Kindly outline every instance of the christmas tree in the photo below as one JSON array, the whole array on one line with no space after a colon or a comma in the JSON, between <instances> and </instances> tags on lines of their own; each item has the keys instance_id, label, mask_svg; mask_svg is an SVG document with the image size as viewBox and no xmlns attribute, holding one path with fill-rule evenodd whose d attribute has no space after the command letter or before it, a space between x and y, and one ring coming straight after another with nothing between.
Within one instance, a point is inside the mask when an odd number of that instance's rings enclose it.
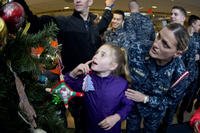
<instances>
[{"instance_id":1,"label":"christmas tree","mask_svg":"<svg viewBox=\"0 0 200 133\"><path fill-rule=\"evenodd\" d=\"M66 133L65 115L60 114L62 109L64 107L62 103L58 103L56 106L52 101L52 95L44 90L48 87L50 88L58 82L60 70L59 63L60 56L59 58L60 47L56 40L56 36L58 29L54 23L51 23L45 26L43 30L38 32L37 34L27 34L29 23L23 24L26 22L23 10L16 2L12 2L1 5L0 18L0 85L1 83L0 92L0 132L9 133L28 133L32 129L40 128L44 130L49 133ZM8 15L7 12L7 8L13 8L12 13ZM16 12L19 13L16 16ZM16 19L12 19L13 16Z\"/></svg>"}]
</instances>

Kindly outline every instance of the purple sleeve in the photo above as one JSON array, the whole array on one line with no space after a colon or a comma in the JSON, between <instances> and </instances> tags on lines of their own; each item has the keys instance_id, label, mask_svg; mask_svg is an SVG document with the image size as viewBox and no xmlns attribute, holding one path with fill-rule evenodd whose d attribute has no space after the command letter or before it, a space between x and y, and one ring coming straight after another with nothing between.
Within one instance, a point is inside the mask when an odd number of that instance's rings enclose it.
<instances>
[{"instance_id":1,"label":"purple sleeve","mask_svg":"<svg viewBox=\"0 0 200 133\"><path fill-rule=\"evenodd\" d=\"M65 73L64 79L65 83L71 87L74 91L82 91L82 83L83 79L82 76L81 76L77 78L72 78L69 74L68 72L66 75Z\"/></svg>"},{"instance_id":2,"label":"purple sleeve","mask_svg":"<svg viewBox=\"0 0 200 133\"><path fill-rule=\"evenodd\" d=\"M122 120L126 119L127 116L131 110L134 104L135 103L131 100L127 99L125 95L125 90L124 93L122 95L120 108L115 112L120 115L121 119L120 121L124 121ZM128 89L128 86L127 87Z\"/></svg>"}]
</instances>

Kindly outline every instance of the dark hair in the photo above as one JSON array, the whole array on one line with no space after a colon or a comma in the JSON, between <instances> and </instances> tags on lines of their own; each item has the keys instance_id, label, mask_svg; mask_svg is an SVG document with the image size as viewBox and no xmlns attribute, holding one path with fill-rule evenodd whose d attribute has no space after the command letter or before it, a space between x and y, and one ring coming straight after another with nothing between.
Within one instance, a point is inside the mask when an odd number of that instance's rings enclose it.
<instances>
[{"instance_id":1,"label":"dark hair","mask_svg":"<svg viewBox=\"0 0 200 133\"><path fill-rule=\"evenodd\" d=\"M117 14L122 15L124 21L125 16L124 11L120 10L116 10L112 12L114 13L112 14Z\"/></svg>"},{"instance_id":2,"label":"dark hair","mask_svg":"<svg viewBox=\"0 0 200 133\"><path fill-rule=\"evenodd\" d=\"M194 15L190 15L188 21L188 25L190 26L195 22L198 20L200 20L200 18L198 16Z\"/></svg>"},{"instance_id":3,"label":"dark hair","mask_svg":"<svg viewBox=\"0 0 200 133\"><path fill-rule=\"evenodd\" d=\"M186 11L183 7L179 6L173 6L172 9L176 9L180 10L185 17L187 16L187 12Z\"/></svg>"},{"instance_id":4,"label":"dark hair","mask_svg":"<svg viewBox=\"0 0 200 133\"><path fill-rule=\"evenodd\" d=\"M177 41L177 50L184 51L186 51L188 47L189 37L189 35L186 29L181 24L175 23L170 23L170 24L166 26L169 30L173 32L175 37Z\"/></svg>"}]
</instances>

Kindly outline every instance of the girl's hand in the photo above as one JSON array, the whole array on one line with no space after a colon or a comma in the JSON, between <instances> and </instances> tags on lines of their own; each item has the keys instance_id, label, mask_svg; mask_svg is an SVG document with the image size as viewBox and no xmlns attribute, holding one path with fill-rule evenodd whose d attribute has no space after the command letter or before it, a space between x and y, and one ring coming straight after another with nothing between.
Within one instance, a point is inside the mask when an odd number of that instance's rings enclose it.
<instances>
[{"instance_id":1,"label":"girl's hand","mask_svg":"<svg viewBox=\"0 0 200 133\"><path fill-rule=\"evenodd\" d=\"M70 72L70 76L74 78L76 78L78 75L90 73L88 72L90 71L89 64L93 62L92 61L91 59L90 61L88 61L84 64L82 63L80 64L74 69Z\"/></svg>"},{"instance_id":2,"label":"girl's hand","mask_svg":"<svg viewBox=\"0 0 200 133\"><path fill-rule=\"evenodd\" d=\"M105 130L108 130L112 128L121 118L119 115L120 114L113 114L115 115L111 115L107 117L99 123L98 124L99 126Z\"/></svg>"},{"instance_id":3,"label":"girl's hand","mask_svg":"<svg viewBox=\"0 0 200 133\"><path fill-rule=\"evenodd\" d=\"M130 89L128 89L125 91L125 95L127 98L137 102L144 102L146 95L145 95L142 93L141 92Z\"/></svg>"}]
</instances>

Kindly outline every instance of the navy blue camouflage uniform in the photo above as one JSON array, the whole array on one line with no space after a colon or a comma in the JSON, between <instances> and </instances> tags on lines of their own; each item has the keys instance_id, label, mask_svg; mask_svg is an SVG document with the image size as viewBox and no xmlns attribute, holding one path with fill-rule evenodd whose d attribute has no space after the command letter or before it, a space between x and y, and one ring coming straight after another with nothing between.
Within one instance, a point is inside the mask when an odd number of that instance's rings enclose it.
<instances>
[{"instance_id":1,"label":"navy blue camouflage uniform","mask_svg":"<svg viewBox=\"0 0 200 133\"><path fill-rule=\"evenodd\" d=\"M134 106L133 110L129 115L127 119L127 133L135 133L140 132L140 128L141 118L144 118L144 129L145 133L152 133L156 132L157 128L158 128L168 106L171 106L179 100L182 96L184 92L186 83L186 78L184 78L173 87L172 88L172 84L179 79L181 75L183 75L186 71L183 61L179 57L175 58L170 62L164 66L158 66L155 61L155 60L149 57L148 53L152 43L151 41L142 41L140 42L136 42L130 46L129 46L128 50L129 56L129 65L133 81L132 88L144 94L149 96L149 102L145 103L137 103L137 106Z\"/></svg>"},{"instance_id":2,"label":"navy blue camouflage uniform","mask_svg":"<svg viewBox=\"0 0 200 133\"><path fill-rule=\"evenodd\" d=\"M200 107L200 90L198 90L197 97L196 96L197 100L195 106L196 109ZM197 45L197 54L200 55L200 33L198 33L197 36L197 40L199 43L199 45ZM200 71L199 71L197 80L199 81L200 79ZM198 67L199 69L200 67L200 60L197 61ZM200 86L200 82L198 82L197 86L199 87Z\"/></svg>"},{"instance_id":3,"label":"navy blue camouflage uniform","mask_svg":"<svg viewBox=\"0 0 200 133\"><path fill-rule=\"evenodd\" d=\"M125 19L124 28L129 36L130 40L134 41L135 39L138 40L149 40L154 41L155 37L155 33L153 24L151 20L148 16L145 16L140 13L131 13L130 16L126 17Z\"/></svg>"},{"instance_id":4,"label":"navy blue camouflage uniform","mask_svg":"<svg viewBox=\"0 0 200 133\"><path fill-rule=\"evenodd\" d=\"M198 84L199 76L199 60L197 61L195 60L195 56L198 54L200 54L200 37L198 33L194 33L190 38L189 48L188 51L185 56L183 56L184 63L185 63L187 68L191 74L189 75L190 79L188 84L188 88L184 97L183 102L182 100L182 105L180 107L180 111L183 113L186 109L189 113L192 110L193 104L194 99L197 97L197 93L199 88L199 82Z\"/></svg>"},{"instance_id":5,"label":"navy blue camouflage uniform","mask_svg":"<svg viewBox=\"0 0 200 133\"><path fill-rule=\"evenodd\" d=\"M193 36L190 36L189 42L188 49L182 56L182 58L183 60L187 70L188 70L190 74L188 80L189 84L190 83L197 78L198 67L197 66L196 62L195 57L198 51L198 47L200 42L198 42L198 37L199 35L195 33L194 32Z\"/></svg>"},{"instance_id":6,"label":"navy blue camouflage uniform","mask_svg":"<svg viewBox=\"0 0 200 133\"><path fill-rule=\"evenodd\" d=\"M106 43L110 43L117 46L122 47L128 47L129 43L129 38L127 34L123 28L124 27L120 27L114 30L112 29L107 30L104 34L104 39Z\"/></svg>"},{"instance_id":7,"label":"navy blue camouflage uniform","mask_svg":"<svg viewBox=\"0 0 200 133\"><path fill-rule=\"evenodd\" d=\"M177 102L175 105L168 108L165 116L163 120L163 127L159 127L162 128L167 127L172 124L173 119L174 115L176 112L177 111L177 117L178 123L182 123L183 121L183 119L184 111L187 110L190 112L192 108L194 97L197 90L196 89L197 82L198 70L197 64L195 60L195 56L197 53L197 45L199 44L197 41L197 37L195 33L194 34L194 35L189 38L188 48L186 52L184 53L183 54L181 58L183 61L187 71L189 72L189 75L187 79L187 83L186 88L187 88L184 93L184 96L178 110L177 109L177 107L180 102L181 101L177 101Z\"/></svg>"}]
</instances>

